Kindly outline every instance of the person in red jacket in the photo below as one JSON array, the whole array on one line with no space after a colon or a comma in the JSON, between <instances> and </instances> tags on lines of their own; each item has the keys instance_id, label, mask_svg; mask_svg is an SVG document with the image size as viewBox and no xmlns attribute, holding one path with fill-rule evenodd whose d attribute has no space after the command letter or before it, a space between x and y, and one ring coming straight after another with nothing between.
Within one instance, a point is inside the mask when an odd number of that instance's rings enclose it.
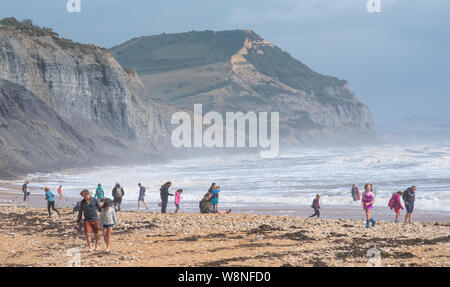
<instances>
[{"instance_id":1,"label":"person in red jacket","mask_svg":"<svg viewBox=\"0 0 450 287\"><path fill-rule=\"evenodd\" d=\"M403 193L401 190L393 194L391 199L389 202L389 207L395 211L396 215L395 219L395 223L398 223L399 221L400 214L400 210L404 208L401 202L401 199L400 199L403 194Z\"/></svg>"}]
</instances>

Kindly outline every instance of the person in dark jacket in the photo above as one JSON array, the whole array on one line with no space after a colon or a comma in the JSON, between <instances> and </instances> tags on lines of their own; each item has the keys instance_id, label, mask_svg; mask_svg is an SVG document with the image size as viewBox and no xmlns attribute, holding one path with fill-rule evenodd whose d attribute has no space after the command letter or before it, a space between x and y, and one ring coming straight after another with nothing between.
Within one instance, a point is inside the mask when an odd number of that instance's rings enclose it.
<instances>
[{"instance_id":1,"label":"person in dark jacket","mask_svg":"<svg viewBox=\"0 0 450 287\"><path fill-rule=\"evenodd\" d=\"M117 182L115 186L112 191L113 200L114 206L115 211L121 211L121 207L122 199L124 196L124 190L121 186L120 183Z\"/></svg>"},{"instance_id":2,"label":"person in dark jacket","mask_svg":"<svg viewBox=\"0 0 450 287\"><path fill-rule=\"evenodd\" d=\"M24 195L23 200L24 201L30 201L29 197L30 193L28 189L28 187L29 181L27 181L23 184L22 189L22 191Z\"/></svg>"},{"instance_id":3,"label":"person in dark jacket","mask_svg":"<svg viewBox=\"0 0 450 287\"><path fill-rule=\"evenodd\" d=\"M320 200L320 196L321 195L317 194L315 199L314 199L311 207L313 208L315 212L314 214L309 217L311 218L317 216L318 219L320 216L320 206L319 202Z\"/></svg>"},{"instance_id":4,"label":"person in dark jacket","mask_svg":"<svg viewBox=\"0 0 450 287\"><path fill-rule=\"evenodd\" d=\"M351 194L354 201L359 201L360 199L360 192L358 188L355 184L352 185Z\"/></svg>"},{"instance_id":5,"label":"person in dark jacket","mask_svg":"<svg viewBox=\"0 0 450 287\"><path fill-rule=\"evenodd\" d=\"M168 202L168 197L171 196L175 196L169 192L169 189L172 185L173 184L169 181L167 182L161 186L160 190L161 204L161 213L166 213L167 206Z\"/></svg>"},{"instance_id":6,"label":"person in dark jacket","mask_svg":"<svg viewBox=\"0 0 450 287\"><path fill-rule=\"evenodd\" d=\"M92 230L95 235L95 251L98 247L99 236L100 238L99 230L100 230L99 226L99 222L98 211L102 211L98 201L93 197L90 196L90 192L86 189L79 194L84 198L80 203L80 210L78 216L77 222L80 223L84 213L84 227L86 238L87 243L90 251L92 251L91 239L90 236Z\"/></svg>"},{"instance_id":7,"label":"person in dark jacket","mask_svg":"<svg viewBox=\"0 0 450 287\"><path fill-rule=\"evenodd\" d=\"M414 186L411 187L405 190L402 197L404 201L406 210L407 210L407 213L405 217L405 223L412 223L411 218L412 220L412 214L414 209L415 197L416 187Z\"/></svg>"}]
</instances>

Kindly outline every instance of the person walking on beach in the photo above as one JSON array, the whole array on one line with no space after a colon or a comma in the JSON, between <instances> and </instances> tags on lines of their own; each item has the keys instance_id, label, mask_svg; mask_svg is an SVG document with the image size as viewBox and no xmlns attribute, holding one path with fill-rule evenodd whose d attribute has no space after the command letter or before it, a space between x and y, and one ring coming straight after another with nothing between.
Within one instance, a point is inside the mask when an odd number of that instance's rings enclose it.
<instances>
[{"instance_id":1,"label":"person walking on beach","mask_svg":"<svg viewBox=\"0 0 450 287\"><path fill-rule=\"evenodd\" d=\"M23 200L24 201L30 201L29 197L30 193L28 187L29 181L25 181L22 187L22 191L24 195Z\"/></svg>"},{"instance_id":2,"label":"person walking on beach","mask_svg":"<svg viewBox=\"0 0 450 287\"><path fill-rule=\"evenodd\" d=\"M121 187L119 182L118 181L112 191L114 207L115 211L121 211L121 207L122 199L125 193L124 194L124 189Z\"/></svg>"},{"instance_id":3,"label":"person walking on beach","mask_svg":"<svg viewBox=\"0 0 450 287\"><path fill-rule=\"evenodd\" d=\"M52 217L51 213L51 209L53 209L58 215L58 217L60 217L60 213L59 212L55 207L55 199L53 193L51 192L49 187L45 187L44 189L45 193L45 199L47 202L47 206L49 217L50 218Z\"/></svg>"},{"instance_id":4,"label":"person walking on beach","mask_svg":"<svg viewBox=\"0 0 450 287\"><path fill-rule=\"evenodd\" d=\"M99 200L100 201L102 201L104 198L104 191L100 183L99 183L96 190L95 194L95 198Z\"/></svg>"},{"instance_id":5,"label":"person walking on beach","mask_svg":"<svg viewBox=\"0 0 450 287\"><path fill-rule=\"evenodd\" d=\"M175 194L175 203L176 209L174 213L178 213L180 206L180 202L182 198L181 195L183 193L183 189L178 189Z\"/></svg>"},{"instance_id":6,"label":"person walking on beach","mask_svg":"<svg viewBox=\"0 0 450 287\"><path fill-rule=\"evenodd\" d=\"M106 246L105 252L110 252L111 237L113 229L117 224L114 208L112 208L113 204L112 200L108 198L106 198L103 205L101 209L100 222L100 226L102 227L103 231L103 236Z\"/></svg>"},{"instance_id":7,"label":"person walking on beach","mask_svg":"<svg viewBox=\"0 0 450 287\"><path fill-rule=\"evenodd\" d=\"M215 212L219 212L218 205L219 202L220 186L217 186L214 190L212 194L211 201L212 211Z\"/></svg>"},{"instance_id":8,"label":"person walking on beach","mask_svg":"<svg viewBox=\"0 0 450 287\"><path fill-rule=\"evenodd\" d=\"M175 196L169 192L169 188L171 187L172 183L169 181L167 182L161 186L160 190L161 204L161 213L165 214L166 212L168 201L168 197L171 196Z\"/></svg>"},{"instance_id":9,"label":"person walking on beach","mask_svg":"<svg viewBox=\"0 0 450 287\"><path fill-rule=\"evenodd\" d=\"M412 215L414 208L415 198L416 186L412 186L404 191L403 196L403 198L407 212L406 216L405 217L405 223L412 223Z\"/></svg>"},{"instance_id":10,"label":"person walking on beach","mask_svg":"<svg viewBox=\"0 0 450 287\"><path fill-rule=\"evenodd\" d=\"M400 212L401 209L404 209L403 204L402 206L400 198L403 194L403 193L400 189L400 191L393 193L393 194L388 204L389 207L395 211L396 215L395 219L395 223L397 223L399 222Z\"/></svg>"},{"instance_id":11,"label":"person walking on beach","mask_svg":"<svg viewBox=\"0 0 450 287\"><path fill-rule=\"evenodd\" d=\"M372 185L368 183L366 183L365 187L365 191L362 196L362 205L365 211L366 219L366 228L370 228L370 222L372 223L372 227L374 227L376 223L374 219L371 216L371 210L372 210L375 199L373 192L371 191Z\"/></svg>"},{"instance_id":12,"label":"person walking on beach","mask_svg":"<svg viewBox=\"0 0 450 287\"><path fill-rule=\"evenodd\" d=\"M84 213L84 227L86 239L88 246L89 250L92 251L91 236L91 232L94 232L95 238L95 251L98 247L99 235L99 222L98 211L101 211L101 208L97 200L93 197L91 197L89 190L85 189L79 194L84 198L80 203L80 209L78 215L77 223L80 224Z\"/></svg>"},{"instance_id":13,"label":"person walking on beach","mask_svg":"<svg viewBox=\"0 0 450 287\"><path fill-rule=\"evenodd\" d=\"M360 199L360 192L358 188L355 184L352 185L351 194L354 201L359 201Z\"/></svg>"},{"instance_id":14,"label":"person walking on beach","mask_svg":"<svg viewBox=\"0 0 450 287\"><path fill-rule=\"evenodd\" d=\"M62 189L62 185L60 185L57 190L58 196L59 194L59 199L62 200L63 198Z\"/></svg>"},{"instance_id":15,"label":"person walking on beach","mask_svg":"<svg viewBox=\"0 0 450 287\"><path fill-rule=\"evenodd\" d=\"M138 185L140 189L139 189L138 206L138 211L140 208L140 202L144 202L143 203L145 207L147 211L148 209L148 207L144 200L146 191L145 187L141 184L143 183L138 183Z\"/></svg>"},{"instance_id":16,"label":"person walking on beach","mask_svg":"<svg viewBox=\"0 0 450 287\"><path fill-rule=\"evenodd\" d=\"M320 216L320 196L321 195L317 194L315 199L314 199L311 207L313 208L315 213L308 218L313 218L313 217L317 216L318 219Z\"/></svg>"}]
</instances>

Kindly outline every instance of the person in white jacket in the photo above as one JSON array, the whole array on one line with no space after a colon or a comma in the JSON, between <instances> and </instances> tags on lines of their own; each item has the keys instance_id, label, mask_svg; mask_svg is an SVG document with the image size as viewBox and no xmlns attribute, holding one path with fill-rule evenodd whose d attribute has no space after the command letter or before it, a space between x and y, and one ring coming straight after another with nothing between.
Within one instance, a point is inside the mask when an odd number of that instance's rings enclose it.
<instances>
[{"instance_id":1,"label":"person in white jacket","mask_svg":"<svg viewBox=\"0 0 450 287\"><path fill-rule=\"evenodd\" d=\"M103 234L104 240L106 244L106 248L105 251L109 253L110 249L111 237L113 228L117 225L117 222L114 208L110 208L114 205L113 204L112 200L107 198L105 200L101 210L100 221L100 225L103 230Z\"/></svg>"}]
</instances>

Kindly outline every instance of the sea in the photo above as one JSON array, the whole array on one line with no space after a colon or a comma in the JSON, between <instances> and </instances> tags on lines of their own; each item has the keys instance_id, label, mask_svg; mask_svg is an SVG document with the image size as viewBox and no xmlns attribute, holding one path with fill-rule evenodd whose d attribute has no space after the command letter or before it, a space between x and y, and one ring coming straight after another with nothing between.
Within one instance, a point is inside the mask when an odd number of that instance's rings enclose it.
<instances>
[{"instance_id":1,"label":"sea","mask_svg":"<svg viewBox=\"0 0 450 287\"><path fill-rule=\"evenodd\" d=\"M32 181L30 188L34 194L47 185L56 193L57 186L63 185L63 192L66 197L79 198L80 191L86 188L93 193L98 183L102 184L107 197L111 197L112 189L117 181L125 190L124 203L134 204L138 198L139 188L137 184L141 182L147 188L146 200L150 206L157 208L159 197L159 188L166 181L172 181L171 193L180 188L184 190L181 205L183 210L198 211L198 203L213 182L221 187L219 207L255 211L269 209L273 211L292 210L302 206L310 206L316 194L321 194L321 206L355 206L351 196L351 188L354 183L363 191L365 182L373 183L377 204L386 205L394 192L405 189L413 185L417 186L416 197L416 208L450 215L450 145L445 143L414 145L387 145L352 147L333 147L321 149L303 149L282 151L278 157L269 159L260 158L259 154L234 154L199 157L138 166L107 166L95 167L83 170L31 174L22 179L10 181L19 191L25 179Z\"/></svg>"}]
</instances>

